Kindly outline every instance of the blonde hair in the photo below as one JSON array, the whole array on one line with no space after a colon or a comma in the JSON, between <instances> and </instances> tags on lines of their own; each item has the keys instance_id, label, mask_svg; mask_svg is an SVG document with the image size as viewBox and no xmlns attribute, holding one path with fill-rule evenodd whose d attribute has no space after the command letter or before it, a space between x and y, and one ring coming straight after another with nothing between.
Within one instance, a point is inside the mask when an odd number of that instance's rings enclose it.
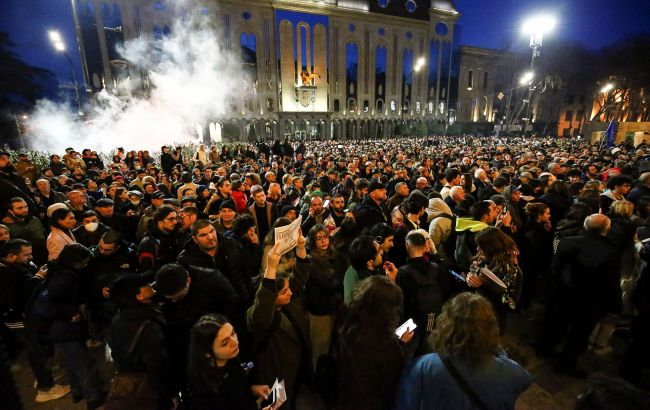
<instances>
[{"instance_id":1,"label":"blonde hair","mask_svg":"<svg viewBox=\"0 0 650 410\"><path fill-rule=\"evenodd\" d=\"M436 352L448 356L454 356L466 359L475 366L486 362L498 352L498 328L496 316L491 304L485 297L469 292L464 292L447 301L443 307L442 312L436 320L436 327L432 333L431 340Z\"/></svg>"},{"instance_id":2,"label":"blonde hair","mask_svg":"<svg viewBox=\"0 0 650 410\"><path fill-rule=\"evenodd\" d=\"M634 209L634 205L632 202L625 200L616 200L611 204L610 209L610 215L616 215L628 218L632 216Z\"/></svg>"}]
</instances>

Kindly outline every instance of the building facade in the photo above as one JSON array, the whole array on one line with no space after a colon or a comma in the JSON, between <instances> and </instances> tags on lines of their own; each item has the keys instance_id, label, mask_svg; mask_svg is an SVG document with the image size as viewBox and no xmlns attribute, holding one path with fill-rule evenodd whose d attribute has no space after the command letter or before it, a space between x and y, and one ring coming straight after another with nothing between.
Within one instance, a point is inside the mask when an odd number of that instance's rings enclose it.
<instances>
[{"instance_id":1,"label":"building facade","mask_svg":"<svg viewBox=\"0 0 650 410\"><path fill-rule=\"evenodd\" d=\"M277 0L215 0L201 4L201 12L213 20L224 48L231 50L241 49L243 62L250 75L252 98L235 102L229 111L205 124L205 134L220 135L242 139L293 137L333 139L382 138L393 136L400 124L446 122L456 106L457 77L453 69L455 24L459 14L451 0L327 0L323 1ZM87 89L90 94L105 89L120 90L127 78L137 73L129 72L129 63L120 58L114 44L146 34L158 37L167 35L177 14L163 1L129 0L72 0ZM146 73L142 73L145 90L147 86Z\"/></svg>"}]
</instances>

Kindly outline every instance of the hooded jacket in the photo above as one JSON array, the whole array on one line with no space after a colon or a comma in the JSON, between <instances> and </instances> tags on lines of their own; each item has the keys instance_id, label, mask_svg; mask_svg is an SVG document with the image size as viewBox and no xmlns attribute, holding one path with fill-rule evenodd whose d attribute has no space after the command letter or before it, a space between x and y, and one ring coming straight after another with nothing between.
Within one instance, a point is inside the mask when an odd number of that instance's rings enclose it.
<instances>
[{"instance_id":1,"label":"hooded jacket","mask_svg":"<svg viewBox=\"0 0 650 410\"><path fill-rule=\"evenodd\" d=\"M452 222L453 218L446 217L441 215L445 215L454 216L448 205L441 198L433 198L429 200L429 206L427 209L429 225L429 236L434 243L437 251L443 259L447 256L441 244L447 240L452 230Z\"/></svg>"}]
</instances>

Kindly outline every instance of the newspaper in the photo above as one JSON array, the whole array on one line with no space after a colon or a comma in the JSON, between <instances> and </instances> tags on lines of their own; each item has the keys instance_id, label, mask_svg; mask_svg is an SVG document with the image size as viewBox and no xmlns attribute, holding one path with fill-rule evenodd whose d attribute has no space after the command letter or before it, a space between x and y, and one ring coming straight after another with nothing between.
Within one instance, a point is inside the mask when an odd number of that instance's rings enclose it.
<instances>
[{"instance_id":1,"label":"newspaper","mask_svg":"<svg viewBox=\"0 0 650 410\"><path fill-rule=\"evenodd\" d=\"M300 215L295 221L288 225L280 227L276 227L274 231L275 237L275 243L280 245L278 251L279 254L282 255L288 252L296 247L297 241L299 237L300 233L302 218Z\"/></svg>"},{"instance_id":2,"label":"newspaper","mask_svg":"<svg viewBox=\"0 0 650 410\"><path fill-rule=\"evenodd\" d=\"M274 410L278 409L287 399L284 380L278 381L277 377L274 384L272 387L272 396L273 404L271 405L271 409Z\"/></svg>"}]
</instances>

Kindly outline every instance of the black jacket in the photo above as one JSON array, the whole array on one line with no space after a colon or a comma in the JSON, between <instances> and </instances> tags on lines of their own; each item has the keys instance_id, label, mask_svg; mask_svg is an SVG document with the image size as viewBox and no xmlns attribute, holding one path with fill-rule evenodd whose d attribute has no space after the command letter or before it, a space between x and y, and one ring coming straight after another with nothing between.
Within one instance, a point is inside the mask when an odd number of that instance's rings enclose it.
<instances>
[{"instance_id":1,"label":"black jacket","mask_svg":"<svg viewBox=\"0 0 650 410\"><path fill-rule=\"evenodd\" d=\"M220 272L228 279L239 296L240 302L248 305L252 300L251 295L253 276L258 272L253 273L246 270L247 265L247 257L243 254L242 249L237 241L228 237L222 233L217 233L217 240L218 246L215 258L199 249L198 245L192 240L187 241L184 249L178 256L177 262L182 265L187 266L193 266L205 268Z\"/></svg>"},{"instance_id":2,"label":"black jacket","mask_svg":"<svg viewBox=\"0 0 650 410\"><path fill-rule=\"evenodd\" d=\"M525 228L521 240L521 261L522 269L526 276L526 280L533 280L537 277L544 277L550 274L552 258L553 258L553 233L546 230L543 225L531 219Z\"/></svg>"},{"instance_id":3,"label":"black jacket","mask_svg":"<svg viewBox=\"0 0 650 410\"><path fill-rule=\"evenodd\" d=\"M193 378L190 376L188 401L185 401L188 410L210 410L215 409L257 410L256 400L251 393L250 387L251 385L239 359L232 359L227 361L226 365L222 368L214 367L210 373L211 381L219 386L213 386L197 377Z\"/></svg>"},{"instance_id":4,"label":"black jacket","mask_svg":"<svg viewBox=\"0 0 650 410\"><path fill-rule=\"evenodd\" d=\"M80 272L59 264L56 260L48 261L48 276L43 290L36 298L31 313L36 315L38 320L46 325L48 338L55 343L74 341L85 341L87 337L87 331L88 325L85 319L74 322L70 321L80 310L80 306L88 303L87 294L87 283Z\"/></svg>"},{"instance_id":5,"label":"black jacket","mask_svg":"<svg viewBox=\"0 0 650 410\"><path fill-rule=\"evenodd\" d=\"M232 317L232 311L238 299L237 293L225 276L216 270L190 266L188 270L191 281L188 293L185 297L175 302L164 302L162 310L165 318L170 327L185 329L187 332L196 323L201 316L210 313L217 313Z\"/></svg>"},{"instance_id":6,"label":"black jacket","mask_svg":"<svg viewBox=\"0 0 650 410\"><path fill-rule=\"evenodd\" d=\"M303 306L302 294L309 272L306 261L297 259L294 275L290 280L290 288L293 294L289 304L277 309L275 303L278 293L275 287L275 280L269 279L263 279L255 297L255 304L247 311L247 323L254 340L255 364L253 371L254 384L265 384L272 385L275 378L284 379L288 397L287 408L292 408L291 397L295 394L294 387L298 384L298 380L307 381L311 374L311 355L309 339L309 321Z\"/></svg>"},{"instance_id":7,"label":"black jacket","mask_svg":"<svg viewBox=\"0 0 650 410\"><path fill-rule=\"evenodd\" d=\"M357 207L355 211L355 218L357 223L361 229L366 228L371 229L375 224L385 222L390 224L390 218L386 215L381 206L377 205L375 201L368 196L366 196L363 200L360 206Z\"/></svg>"},{"instance_id":8,"label":"black jacket","mask_svg":"<svg viewBox=\"0 0 650 410\"><path fill-rule=\"evenodd\" d=\"M90 232L85 229L85 226L81 225L76 228L72 232L77 242L89 248L97 245L102 235L110 229L110 227L100 222L97 228L94 232Z\"/></svg>"},{"instance_id":9,"label":"black jacket","mask_svg":"<svg viewBox=\"0 0 650 410\"><path fill-rule=\"evenodd\" d=\"M404 306L403 319L407 320L411 317L418 326L415 330L416 334L424 335L427 330L432 331L433 322L428 324L429 315L434 314L433 320L441 312L442 306L449 296L450 292L450 276L445 268L422 257L408 259L407 263L399 268L396 279L396 283L402 290L404 298Z\"/></svg>"},{"instance_id":10,"label":"black jacket","mask_svg":"<svg viewBox=\"0 0 650 410\"><path fill-rule=\"evenodd\" d=\"M165 343L164 330L166 324L161 313L151 306L145 305L135 307L123 308L114 318L107 334L107 342L111 349L111 355L119 371L127 371L145 373L150 384L159 394L162 402L169 400L172 395L168 383L168 355ZM127 353L140 327L145 321L149 322L143 328L132 353Z\"/></svg>"},{"instance_id":11,"label":"black jacket","mask_svg":"<svg viewBox=\"0 0 650 410\"><path fill-rule=\"evenodd\" d=\"M2 285L0 288L0 314L5 323L21 323L23 320L23 314L33 290L42 280L34 275L30 270L30 265L22 266L17 264L13 264L0 260L0 278L2 278Z\"/></svg>"},{"instance_id":12,"label":"black jacket","mask_svg":"<svg viewBox=\"0 0 650 410\"><path fill-rule=\"evenodd\" d=\"M90 249L93 256L88 266L84 269L85 275L89 280L88 306L91 311L93 323L108 325L117 311L116 307L110 300L103 297L102 290L105 287L110 287L115 280L122 275L131 274L135 274L137 267L137 260L135 251L131 248L126 243L122 243L116 253L109 256L100 255L98 248L98 244Z\"/></svg>"},{"instance_id":13,"label":"black jacket","mask_svg":"<svg viewBox=\"0 0 650 410\"><path fill-rule=\"evenodd\" d=\"M305 306L308 312L314 315L331 315L335 313L343 302L343 281L347 263L346 258L338 256L335 252L322 253L317 251L310 251L311 256L310 271L309 278L306 283L305 292Z\"/></svg>"},{"instance_id":14,"label":"black jacket","mask_svg":"<svg viewBox=\"0 0 650 410\"><path fill-rule=\"evenodd\" d=\"M152 226L145 235L138 248L138 262L141 271L145 271L159 268L165 264L175 262L178 252L175 232L168 234L163 233L157 227Z\"/></svg>"},{"instance_id":15,"label":"black jacket","mask_svg":"<svg viewBox=\"0 0 650 410\"><path fill-rule=\"evenodd\" d=\"M566 237L560 240L557 251L553 260L553 271L559 284L571 291L574 305L586 310L600 314L615 313L621 309L621 289L619 284L621 259L619 250L610 244L606 237L586 232L580 236Z\"/></svg>"}]
</instances>

